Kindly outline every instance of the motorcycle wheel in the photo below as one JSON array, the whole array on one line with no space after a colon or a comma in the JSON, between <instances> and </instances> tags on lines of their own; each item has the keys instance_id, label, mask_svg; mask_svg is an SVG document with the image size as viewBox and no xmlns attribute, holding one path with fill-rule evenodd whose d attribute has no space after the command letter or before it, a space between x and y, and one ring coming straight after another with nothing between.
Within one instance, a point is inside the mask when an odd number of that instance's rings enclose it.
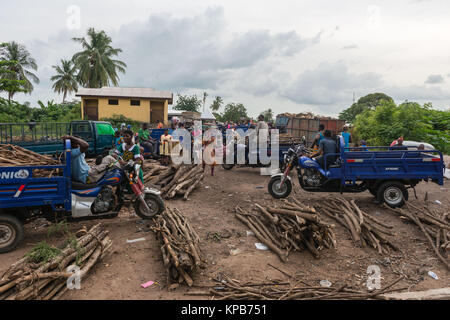
<instances>
[{"instance_id":1,"label":"motorcycle wheel","mask_svg":"<svg viewBox=\"0 0 450 320\"><path fill-rule=\"evenodd\" d=\"M134 203L134 208L137 215L143 219L149 219L154 217L157 215L162 213L165 209L165 205L163 200L161 196L147 193L146 195L145 193L145 199L146 203L150 209L148 212L140 200L141 199L137 199Z\"/></svg>"},{"instance_id":2,"label":"motorcycle wheel","mask_svg":"<svg viewBox=\"0 0 450 320\"><path fill-rule=\"evenodd\" d=\"M282 181L282 176L276 176L271 178L268 185L268 190L272 197L276 198L276 199L288 197L291 192L292 188L292 184L290 180L286 179L282 187L280 189L281 179Z\"/></svg>"},{"instance_id":3,"label":"motorcycle wheel","mask_svg":"<svg viewBox=\"0 0 450 320\"><path fill-rule=\"evenodd\" d=\"M234 166L234 164L229 164L223 163L222 166L223 169L227 170L231 170Z\"/></svg>"}]
</instances>

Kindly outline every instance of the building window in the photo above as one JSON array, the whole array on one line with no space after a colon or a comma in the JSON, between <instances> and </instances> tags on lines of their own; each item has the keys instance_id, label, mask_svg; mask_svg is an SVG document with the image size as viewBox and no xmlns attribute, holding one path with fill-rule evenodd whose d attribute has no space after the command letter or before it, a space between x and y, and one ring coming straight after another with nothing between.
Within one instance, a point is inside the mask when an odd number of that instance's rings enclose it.
<instances>
[{"instance_id":1,"label":"building window","mask_svg":"<svg viewBox=\"0 0 450 320\"><path fill-rule=\"evenodd\" d=\"M109 105L117 105L119 104L118 99L109 99L108 102Z\"/></svg>"},{"instance_id":2,"label":"building window","mask_svg":"<svg viewBox=\"0 0 450 320\"><path fill-rule=\"evenodd\" d=\"M140 106L140 100L131 100L130 104L132 105L130 106Z\"/></svg>"}]
</instances>

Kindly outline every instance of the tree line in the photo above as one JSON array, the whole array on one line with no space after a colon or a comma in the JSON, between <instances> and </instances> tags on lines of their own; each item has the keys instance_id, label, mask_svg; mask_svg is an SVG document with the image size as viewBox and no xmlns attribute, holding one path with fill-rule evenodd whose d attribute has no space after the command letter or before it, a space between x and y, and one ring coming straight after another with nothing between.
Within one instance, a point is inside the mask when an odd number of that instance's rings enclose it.
<instances>
[{"instance_id":1,"label":"tree line","mask_svg":"<svg viewBox=\"0 0 450 320\"><path fill-rule=\"evenodd\" d=\"M227 122L240 123L251 119L247 112L246 107L241 103L236 103L232 102L225 105L222 97L216 96L209 107L218 122ZM174 107L175 110L182 110L187 111L202 112L206 104L207 93L203 91L203 98L199 98L196 94L190 95L185 95L177 94L177 101ZM274 112L270 108L261 112L266 122L274 122ZM223 109L223 112L219 111Z\"/></svg>"},{"instance_id":2,"label":"tree line","mask_svg":"<svg viewBox=\"0 0 450 320\"><path fill-rule=\"evenodd\" d=\"M63 104L67 95L78 90L78 86L90 88L100 88L104 86L112 85L117 86L119 82L119 73L125 73L126 63L117 59L117 57L122 51L121 49L112 47L112 39L103 31L96 32L94 28L90 28L87 32L87 37L77 38L72 38L73 41L78 42L81 46L82 50L76 53L69 59L61 59L60 64L52 66L56 74L50 78L53 83L53 90L58 93L63 95ZM38 69L37 63L25 46L13 41L0 44L0 92L4 91L8 93L9 102L17 92L22 92L31 94L34 88L33 84L39 84L40 80L34 72Z\"/></svg>"},{"instance_id":3,"label":"tree line","mask_svg":"<svg viewBox=\"0 0 450 320\"><path fill-rule=\"evenodd\" d=\"M450 109L446 110L435 110L430 102L420 105L419 103L406 101L398 105L394 101L391 97L383 93L374 93L363 97L346 109L340 113L339 118L351 124L355 141L364 140L373 146L380 146L389 145L393 140L403 136L405 140L409 140L429 143L446 154L450 154Z\"/></svg>"}]
</instances>

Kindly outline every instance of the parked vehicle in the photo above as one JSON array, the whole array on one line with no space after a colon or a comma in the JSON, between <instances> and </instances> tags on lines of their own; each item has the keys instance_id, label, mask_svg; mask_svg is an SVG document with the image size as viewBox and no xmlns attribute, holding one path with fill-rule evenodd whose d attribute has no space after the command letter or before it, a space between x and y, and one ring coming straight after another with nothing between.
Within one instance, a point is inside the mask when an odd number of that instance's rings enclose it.
<instances>
[{"instance_id":1,"label":"parked vehicle","mask_svg":"<svg viewBox=\"0 0 450 320\"><path fill-rule=\"evenodd\" d=\"M324 125L326 129L330 130L334 134L340 134L342 129L345 124L344 120L335 119L327 117L307 117L303 114L294 115L296 114L280 114L276 116L276 120L275 124L276 128L280 130L280 134L287 134L294 138L300 138L304 136L306 137L306 140L309 145L312 143L318 131L320 123Z\"/></svg>"},{"instance_id":2,"label":"parked vehicle","mask_svg":"<svg viewBox=\"0 0 450 320\"><path fill-rule=\"evenodd\" d=\"M324 160L324 169L318 163L307 155L305 146L301 144L293 148L290 148L284 160L287 164L285 172L271 176L268 186L269 193L275 198L286 198L292 190L292 182L289 174L292 169L296 168L300 186L305 190L312 192L362 192L367 190L376 197L379 202L384 202L391 207L401 207L408 199L408 188L413 188L422 180L427 181L429 180L443 186L443 156L441 152L436 150L419 151L415 150L389 150L389 147L367 147L367 151L362 151L358 148L344 148L342 143L338 154L327 154ZM338 155L338 160L328 166L326 159Z\"/></svg>"},{"instance_id":3,"label":"parked vehicle","mask_svg":"<svg viewBox=\"0 0 450 320\"><path fill-rule=\"evenodd\" d=\"M226 153L224 154L223 159L222 167L226 170L230 170L236 166L257 168L270 167L272 163L264 164L262 163L260 155L260 149L249 151L248 147L245 148L245 163L241 164L238 164L238 145L234 143L234 162L231 164L226 163ZM291 148L291 144L281 144L280 142L279 147L278 164L281 171L284 171L285 167L284 156L288 151ZM270 160L272 150L269 145L267 149L261 150L261 152L265 153ZM253 153L253 157L256 159L256 163L252 164L250 163L251 153ZM229 148L224 148L228 154L231 152Z\"/></svg>"},{"instance_id":4,"label":"parked vehicle","mask_svg":"<svg viewBox=\"0 0 450 320\"><path fill-rule=\"evenodd\" d=\"M38 123L34 122L24 123L0 123L0 144L14 144L41 154L59 154L64 152L64 146L61 142L61 137L65 135L77 135L90 144L86 154L89 158L106 152L113 147L114 130L109 122L80 120L64 123Z\"/></svg>"},{"instance_id":5,"label":"parked vehicle","mask_svg":"<svg viewBox=\"0 0 450 320\"><path fill-rule=\"evenodd\" d=\"M158 190L145 187L139 179L140 165L130 162L122 167L117 163L109 168L98 182L94 184L84 184L71 181L71 147L69 139L65 143L65 150L61 165L41 166L0 167L0 253L7 252L15 249L23 237L23 224L37 217L43 217L51 221L64 219L75 220L116 217L124 204L131 202L137 215L146 220L164 211L164 203ZM53 170L58 169L63 174L47 178L35 177L35 170Z\"/></svg>"}]
</instances>

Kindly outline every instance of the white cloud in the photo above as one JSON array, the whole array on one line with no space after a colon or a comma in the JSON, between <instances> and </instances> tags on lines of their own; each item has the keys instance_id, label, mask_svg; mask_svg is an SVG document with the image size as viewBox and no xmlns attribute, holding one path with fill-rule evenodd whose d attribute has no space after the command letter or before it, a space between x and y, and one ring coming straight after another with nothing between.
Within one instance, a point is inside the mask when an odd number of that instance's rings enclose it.
<instances>
[{"instance_id":1,"label":"white cloud","mask_svg":"<svg viewBox=\"0 0 450 320\"><path fill-rule=\"evenodd\" d=\"M300 74L281 94L287 98L300 104L307 104L325 106L336 105L349 99L355 90L370 90L379 87L381 83L381 75L373 73L367 73L357 74L349 72L347 65L344 62L340 61L335 63L323 63L313 70L308 70Z\"/></svg>"},{"instance_id":2,"label":"white cloud","mask_svg":"<svg viewBox=\"0 0 450 320\"><path fill-rule=\"evenodd\" d=\"M439 84L444 82L444 78L439 74L432 74L434 75L429 75L425 82L427 84Z\"/></svg>"}]
</instances>

